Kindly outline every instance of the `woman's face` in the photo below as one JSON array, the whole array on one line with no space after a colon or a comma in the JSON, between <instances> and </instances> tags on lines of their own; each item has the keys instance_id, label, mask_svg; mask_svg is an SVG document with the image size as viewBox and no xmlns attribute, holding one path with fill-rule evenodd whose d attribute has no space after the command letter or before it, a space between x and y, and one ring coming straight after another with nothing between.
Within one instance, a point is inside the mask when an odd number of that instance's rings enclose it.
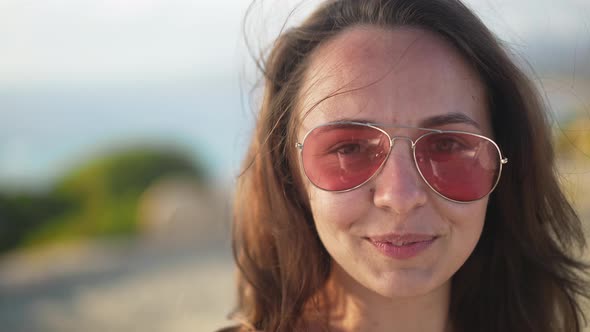
<instances>
[{"instance_id":1,"label":"woman's face","mask_svg":"<svg viewBox=\"0 0 590 332\"><path fill-rule=\"evenodd\" d=\"M330 192L319 189L312 185L301 171L319 236L333 259L333 278L343 283L352 283L386 297L403 297L428 294L449 286L452 275L461 267L473 250L482 232L488 198L465 204L451 202L434 193L421 178L414 164L409 140L397 140L388 159L378 174L361 187L347 192ZM398 126L422 127L428 123L431 128L468 131L491 137L492 133L487 111L484 88L476 73L444 39L426 31L410 28L388 30L375 27L359 26L345 31L321 46L312 54L299 101L301 125L297 133L298 142L302 141L306 133L316 126L339 120L356 120ZM415 139L422 133L417 129L386 128L391 136L405 136ZM312 111L306 112L320 102Z\"/></svg>"}]
</instances>

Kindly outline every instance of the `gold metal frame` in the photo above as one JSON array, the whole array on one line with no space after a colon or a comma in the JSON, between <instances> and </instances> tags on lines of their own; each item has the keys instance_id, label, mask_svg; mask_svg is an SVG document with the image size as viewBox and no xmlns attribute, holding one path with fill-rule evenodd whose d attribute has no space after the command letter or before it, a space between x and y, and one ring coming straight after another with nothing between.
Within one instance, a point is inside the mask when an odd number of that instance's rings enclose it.
<instances>
[{"instance_id":1,"label":"gold metal frame","mask_svg":"<svg viewBox=\"0 0 590 332\"><path fill-rule=\"evenodd\" d=\"M415 166L423 181L427 184L430 189L443 198L450 201L458 203L468 203L480 200L490 194L496 187L501 177L503 165L507 163L508 159L504 157L498 145L491 139L485 136L465 131L449 130L442 130L427 128L370 123L350 121L338 121L317 126L308 131L304 137L302 143L296 143L295 147L302 153L305 141L310 133L315 130L322 127L337 125L356 125L368 127L378 130L387 136L390 141L390 147L385 158L377 170L367 180L356 186L348 189L340 190L327 190L320 187L311 181L306 173L303 164L303 157L300 158L301 165L306 176L311 183L316 187L321 190L332 192L348 192L357 189L373 179L381 170L387 161L397 139L404 139L411 142L411 148ZM499 168L497 178L494 184L488 193L477 199L468 201L459 201L447 197L433 188L431 184L427 181L419 167L416 157L415 147L417 142L426 137L436 133L457 133L475 136L491 142L498 152L499 157ZM398 128L401 129L414 129L428 132L413 140L409 137L405 136L392 136L380 127Z\"/></svg>"}]
</instances>

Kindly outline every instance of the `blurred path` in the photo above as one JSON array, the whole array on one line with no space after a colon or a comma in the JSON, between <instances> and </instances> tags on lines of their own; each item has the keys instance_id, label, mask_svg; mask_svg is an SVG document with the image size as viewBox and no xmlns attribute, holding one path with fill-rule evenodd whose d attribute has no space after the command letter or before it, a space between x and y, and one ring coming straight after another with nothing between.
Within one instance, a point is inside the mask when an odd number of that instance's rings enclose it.
<instances>
[{"instance_id":1,"label":"blurred path","mask_svg":"<svg viewBox=\"0 0 590 332\"><path fill-rule=\"evenodd\" d=\"M73 247L54 249L38 254L17 254L0 259L0 325L2 331L20 332L117 331L179 331L211 331L225 325L225 316L231 309L233 302L233 269L228 242L216 247L147 241L100 242Z\"/></svg>"}]
</instances>

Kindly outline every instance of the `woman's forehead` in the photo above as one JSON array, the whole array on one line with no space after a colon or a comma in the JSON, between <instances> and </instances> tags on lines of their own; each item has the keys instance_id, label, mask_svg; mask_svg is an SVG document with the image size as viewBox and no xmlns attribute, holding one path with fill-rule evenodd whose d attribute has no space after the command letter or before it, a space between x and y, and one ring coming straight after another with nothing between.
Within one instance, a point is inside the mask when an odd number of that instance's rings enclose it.
<instances>
[{"instance_id":1,"label":"woman's forehead","mask_svg":"<svg viewBox=\"0 0 590 332\"><path fill-rule=\"evenodd\" d=\"M308 130L312 127L323 123L345 119L363 118L393 124L416 125L426 118L448 113L463 113L480 124L484 132L490 133L485 90L477 74L448 42L433 33L414 28L387 29L375 27L360 26L343 32L321 46L312 54L298 102L299 118L304 121L301 130Z\"/></svg>"}]
</instances>

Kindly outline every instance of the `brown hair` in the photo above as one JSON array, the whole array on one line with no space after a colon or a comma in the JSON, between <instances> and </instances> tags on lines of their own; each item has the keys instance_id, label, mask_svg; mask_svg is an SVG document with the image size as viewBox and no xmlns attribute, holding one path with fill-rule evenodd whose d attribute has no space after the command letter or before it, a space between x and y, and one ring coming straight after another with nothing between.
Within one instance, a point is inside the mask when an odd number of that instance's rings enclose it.
<instances>
[{"instance_id":1,"label":"brown hair","mask_svg":"<svg viewBox=\"0 0 590 332\"><path fill-rule=\"evenodd\" d=\"M238 270L238 303L236 312L254 328L267 331L294 331L306 320L304 308L321 292L330 272L331 259L318 237L299 173L296 155L293 151L297 100L309 57L316 47L348 27L361 24L389 27L413 26L437 33L451 43L476 70L486 87L494 137L511 163L504 170L499 185L490 197L483 234L472 255L453 277L450 316L456 331L581 331L583 314L579 297L588 297L585 275L587 266L573 256L574 249L585 249L585 242L579 218L560 190L554 166L554 155L545 112L533 85L513 63L492 34L474 14L458 0L337 0L327 2L299 26L282 33L274 43L271 53L263 62L264 94L253 138L237 186L235 197L233 244Z\"/></svg>"}]
</instances>

